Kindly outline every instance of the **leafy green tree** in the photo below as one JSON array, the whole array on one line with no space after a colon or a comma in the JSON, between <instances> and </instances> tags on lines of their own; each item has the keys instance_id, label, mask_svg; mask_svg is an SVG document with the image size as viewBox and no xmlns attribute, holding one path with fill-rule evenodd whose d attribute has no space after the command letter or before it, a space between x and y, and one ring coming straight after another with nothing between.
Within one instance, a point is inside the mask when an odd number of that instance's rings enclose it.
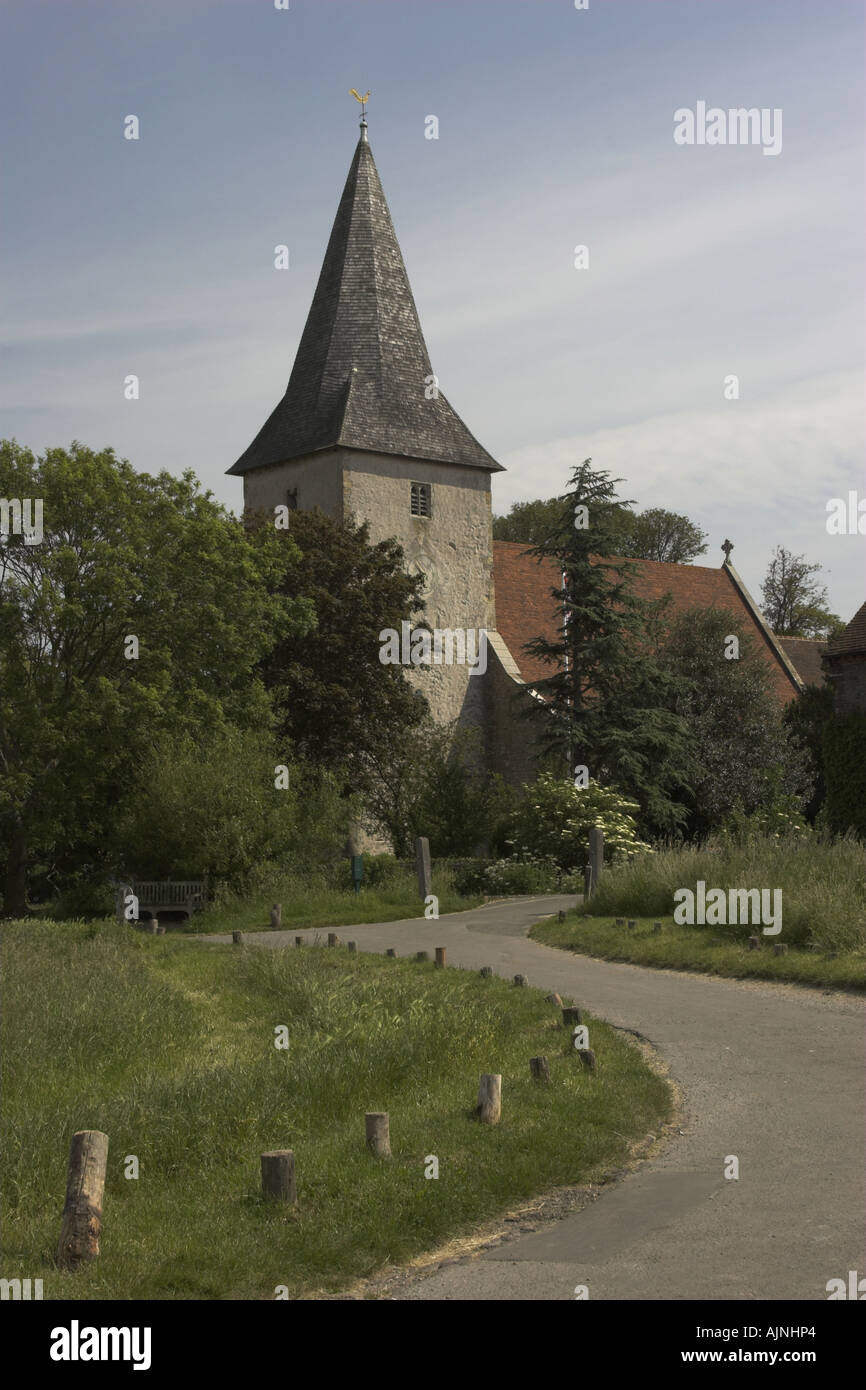
<instances>
[{"instance_id":1,"label":"leafy green tree","mask_svg":"<svg viewBox=\"0 0 866 1390\"><path fill-rule=\"evenodd\" d=\"M762 587L764 615L773 632L778 635L808 638L828 638L837 635L846 626L841 619L827 608L827 589L816 578L822 567L818 564L809 564L803 555L795 555L783 546L775 546Z\"/></svg>"},{"instance_id":2,"label":"leafy green tree","mask_svg":"<svg viewBox=\"0 0 866 1390\"><path fill-rule=\"evenodd\" d=\"M116 833L121 862L129 873L146 878L207 878L240 893L249 887L253 876L272 867L275 873L308 868L341 855L345 839L347 806L333 775L295 763L267 730L228 727L165 736L147 752L142 767L144 792L127 802ZM288 776L276 777L275 768L285 765Z\"/></svg>"},{"instance_id":3,"label":"leafy green tree","mask_svg":"<svg viewBox=\"0 0 866 1390\"><path fill-rule=\"evenodd\" d=\"M771 689L769 672L753 640L735 615L711 608L690 610L670 620L661 654L674 679L674 710L687 723L691 748L689 780L691 791L685 794L689 812L688 833L700 837L721 826L739 811L747 815L771 810L777 803L781 809L802 808L803 800L811 794L812 780L809 756L789 734ZM739 658L725 657L729 636L738 637Z\"/></svg>"},{"instance_id":4,"label":"leafy green tree","mask_svg":"<svg viewBox=\"0 0 866 1390\"><path fill-rule=\"evenodd\" d=\"M633 568L627 561L606 559L614 553L618 510L622 505L607 471L593 472L588 459L574 470L560 513L558 530L531 549L534 555L555 559L564 581L550 590L561 618L555 640L537 638L526 649L553 668L550 676L534 684L546 705L533 704L528 713L539 720L542 746L559 756L567 755L570 764L587 767L589 777L605 786L614 786L640 803L644 828L651 833L673 833L687 815L680 795L688 779L689 747L685 723L675 709L671 674L655 655L657 628L663 606L640 599L633 590Z\"/></svg>"},{"instance_id":5,"label":"leafy green tree","mask_svg":"<svg viewBox=\"0 0 866 1390\"><path fill-rule=\"evenodd\" d=\"M707 552L706 533L686 516L660 508L652 508L640 513L632 512L630 504L618 503L611 509L611 532L609 540L612 547L608 554L631 558L686 563ZM556 497L543 500L515 503L507 515L493 518L493 539L536 545L544 544L552 534L557 534L563 507L563 497Z\"/></svg>"},{"instance_id":6,"label":"leafy green tree","mask_svg":"<svg viewBox=\"0 0 866 1390\"><path fill-rule=\"evenodd\" d=\"M834 715L834 702L832 685L826 684L807 686L785 709L783 719L793 739L807 753L814 785L811 795L804 807L804 813L809 823L814 823L826 797L824 770L823 739L824 726Z\"/></svg>"},{"instance_id":7,"label":"leafy green tree","mask_svg":"<svg viewBox=\"0 0 866 1390\"><path fill-rule=\"evenodd\" d=\"M285 532L286 562L278 579L278 592L291 602L309 601L315 614L315 639L290 627L283 628L261 664L261 675L274 700L279 732L304 760L345 771L353 789L369 791L376 765L389 757L396 743L409 739L427 712L427 703L407 681L401 667L380 662L380 632L388 627L400 632L401 622L422 609L422 577L404 573L402 548L393 540L370 545L368 525L334 521L319 511L290 513L291 540ZM272 526L258 526L253 533L258 539L275 531Z\"/></svg>"},{"instance_id":8,"label":"leafy green tree","mask_svg":"<svg viewBox=\"0 0 866 1390\"><path fill-rule=\"evenodd\" d=\"M622 507L615 518L620 537L616 553L629 558L678 563L688 563L707 551L706 533L686 516L661 508L651 508L636 514Z\"/></svg>"},{"instance_id":9,"label":"leafy green tree","mask_svg":"<svg viewBox=\"0 0 866 1390\"><path fill-rule=\"evenodd\" d=\"M408 740L393 741L389 749L382 749L375 766L371 763L366 806L373 827L389 839L398 858L412 856L416 836L427 836L432 856L462 858L473 856L496 837L514 803L515 795L500 778L484 769L475 731L458 729L456 725L442 726L427 717Z\"/></svg>"},{"instance_id":10,"label":"leafy green tree","mask_svg":"<svg viewBox=\"0 0 866 1390\"><path fill-rule=\"evenodd\" d=\"M275 573L288 565L287 552L274 543L252 549L242 529L187 472L181 477L139 474L109 448L97 453L78 443L37 456L12 440L0 443L0 496L43 499L44 537L37 545L11 535L0 551L0 853L4 865L4 912L12 916L25 912L29 877L37 866L51 863L59 877L80 875L85 866L106 865L112 819L122 800L136 793L146 750L169 729L191 731L233 722L242 727L268 725L271 707L256 668L277 630L309 628L309 606L268 592Z\"/></svg>"}]
</instances>

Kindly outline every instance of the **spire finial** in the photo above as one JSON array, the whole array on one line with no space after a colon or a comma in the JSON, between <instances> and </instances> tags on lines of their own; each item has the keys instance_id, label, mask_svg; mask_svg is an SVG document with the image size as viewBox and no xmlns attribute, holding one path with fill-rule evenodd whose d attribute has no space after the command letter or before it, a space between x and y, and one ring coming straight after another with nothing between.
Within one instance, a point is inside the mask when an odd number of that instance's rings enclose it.
<instances>
[{"instance_id":1,"label":"spire finial","mask_svg":"<svg viewBox=\"0 0 866 1390\"><path fill-rule=\"evenodd\" d=\"M350 89L350 93L362 105L362 115L360 123L361 137L362 141L367 141L366 102L371 94L369 90L362 97L356 89Z\"/></svg>"},{"instance_id":2,"label":"spire finial","mask_svg":"<svg viewBox=\"0 0 866 1390\"><path fill-rule=\"evenodd\" d=\"M725 564L729 563L730 553L734 547L732 543L726 538L721 547L725 554Z\"/></svg>"}]
</instances>

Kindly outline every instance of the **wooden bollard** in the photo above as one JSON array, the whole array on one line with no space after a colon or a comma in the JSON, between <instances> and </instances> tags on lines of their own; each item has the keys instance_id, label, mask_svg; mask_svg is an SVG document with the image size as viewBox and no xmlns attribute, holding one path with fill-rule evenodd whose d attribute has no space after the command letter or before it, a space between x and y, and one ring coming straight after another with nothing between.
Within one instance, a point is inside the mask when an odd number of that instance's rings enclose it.
<instances>
[{"instance_id":1,"label":"wooden bollard","mask_svg":"<svg viewBox=\"0 0 866 1390\"><path fill-rule=\"evenodd\" d=\"M567 1006L562 1008L562 1022L564 1027L570 1027L581 1024L582 1020L581 1015L581 1008L574 1006Z\"/></svg>"},{"instance_id":2,"label":"wooden bollard","mask_svg":"<svg viewBox=\"0 0 866 1390\"><path fill-rule=\"evenodd\" d=\"M501 1115L501 1074L484 1074L480 1076L479 1094L477 1112L482 1123L494 1124L498 1123Z\"/></svg>"},{"instance_id":3,"label":"wooden bollard","mask_svg":"<svg viewBox=\"0 0 866 1390\"><path fill-rule=\"evenodd\" d=\"M562 1000L558 993L552 992L546 996L545 1002L552 1004L561 1009L562 1007Z\"/></svg>"},{"instance_id":4,"label":"wooden bollard","mask_svg":"<svg viewBox=\"0 0 866 1390\"><path fill-rule=\"evenodd\" d=\"M327 943L328 947L335 947L338 945L339 939L336 933L328 933L328 938Z\"/></svg>"},{"instance_id":5,"label":"wooden bollard","mask_svg":"<svg viewBox=\"0 0 866 1390\"><path fill-rule=\"evenodd\" d=\"M435 950L435 963L437 967L445 967L446 963L446 947L437 947Z\"/></svg>"},{"instance_id":6,"label":"wooden bollard","mask_svg":"<svg viewBox=\"0 0 866 1390\"><path fill-rule=\"evenodd\" d=\"M481 967L479 973L482 978L487 978L491 977L494 973L492 967L488 966L483 966L485 967Z\"/></svg>"},{"instance_id":7,"label":"wooden bollard","mask_svg":"<svg viewBox=\"0 0 866 1390\"><path fill-rule=\"evenodd\" d=\"M243 943L243 933L240 931L233 931L232 936L233 944L240 947Z\"/></svg>"},{"instance_id":8,"label":"wooden bollard","mask_svg":"<svg viewBox=\"0 0 866 1390\"><path fill-rule=\"evenodd\" d=\"M652 927L653 934L661 934L662 930L662 923L657 921L653 923L653 929Z\"/></svg>"},{"instance_id":9,"label":"wooden bollard","mask_svg":"<svg viewBox=\"0 0 866 1390\"><path fill-rule=\"evenodd\" d=\"M347 944L347 950L351 953L356 953L357 949L355 941L348 941Z\"/></svg>"},{"instance_id":10,"label":"wooden bollard","mask_svg":"<svg viewBox=\"0 0 866 1390\"><path fill-rule=\"evenodd\" d=\"M528 986L528 978L522 974L516 974L513 978L513 982L515 986L523 988Z\"/></svg>"},{"instance_id":11,"label":"wooden bollard","mask_svg":"<svg viewBox=\"0 0 866 1390\"><path fill-rule=\"evenodd\" d=\"M270 911L270 921L271 929L276 930L280 929L281 925L281 904L272 904Z\"/></svg>"},{"instance_id":12,"label":"wooden bollard","mask_svg":"<svg viewBox=\"0 0 866 1390\"><path fill-rule=\"evenodd\" d=\"M385 1112L368 1112L365 1116L366 1141L368 1149L378 1158L391 1158L391 1153L389 1127L389 1115Z\"/></svg>"},{"instance_id":13,"label":"wooden bollard","mask_svg":"<svg viewBox=\"0 0 866 1390\"><path fill-rule=\"evenodd\" d=\"M635 919L629 919L627 923L627 930L631 931L635 930L637 924Z\"/></svg>"},{"instance_id":14,"label":"wooden bollard","mask_svg":"<svg viewBox=\"0 0 866 1390\"><path fill-rule=\"evenodd\" d=\"M416 960L420 962L421 961L429 961L429 953L425 951L418 951L416 954Z\"/></svg>"},{"instance_id":15,"label":"wooden bollard","mask_svg":"<svg viewBox=\"0 0 866 1390\"><path fill-rule=\"evenodd\" d=\"M396 952L395 948L387 948L385 953L387 958L396 958Z\"/></svg>"},{"instance_id":16,"label":"wooden bollard","mask_svg":"<svg viewBox=\"0 0 866 1390\"><path fill-rule=\"evenodd\" d=\"M540 1082L550 1082L548 1058L542 1056L530 1058L530 1069L533 1079Z\"/></svg>"},{"instance_id":17,"label":"wooden bollard","mask_svg":"<svg viewBox=\"0 0 866 1390\"><path fill-rule=\"evenodd\" d=\"M565 921L566 914L564 910L559 910L558 915L558 921L561 923Z\"/></svg>"},{"instance_id":18,"label":"wooden bollard","mask_svg":"<svg viewBox=\"0 0 866 1390\"><path fill-rule=\"evenodd\" d=\"M150 919L149 929L151 934L155 935L159 934L159 924L158 919L154 918Z\"/></svg>"},{"instance_id":19,"label":"wooden bollard","mask_svg":"<svg viewBox=\"0 0 866 1390\"><path fill-rule=\"evenodd\" d=\"M56 1259L61 1266L76 1268L82 1261L91 1259L99 1255L105 1177L109 1140L105 1132L84 1130L73 1134L69 1156L65 1202Z\"/></svg>"},{"instance_id":20,"label":"wooden bollard","mask_svg":"<svg viewBox=\"0 0 866 1390\"><path fill-rule=\"evenodd\" d=\"M749 950L754 950L760 948L760 941L759 936L753 935L748 937L748 946Z\"/></svg>"},{"instance_id":21,"label":"wooden bollard","mask_svg":"<svg viewBox=\"0 0 866 1390\"><path fill-rule=\"evenodd\" d=\"M619 929L625 925L625 919L619 918L615 918L615 924Z\"/></svg>"},{"instance_id":22,"label":"wooden bollard","mask_svg":"<svg viewBox=\"0 0 866 1390\"><path fill-rule=\"evenodd\" d=\"M162 935L166 934L166 927L163 925L158 925L156 933L158 935Z\"/></svg>"},{"instance_id":23,"label":"wooden bollard","mask_svg":"<svg viewBox=\"0 0 866 1390\"><path fill-rule=\"evenodd\" d=\"M297 1202L296 1188L295 1156L292 1150L268 1151L261 1155L261 1172L262 1192L265 1197L285 1201L293 1205Z\"/></svg>"},{"instance_id":24,"label":"wooden bollard","mask_svg":"<svg viewBox=\"0 0 866 1390\"><path fill-rule=\"evenodd\" d=\"M580 1058L583 1068L592 1072L596 1072L596 1053L591 1049L578 1049L576 1055Z\"/></svg>"},{"instance_id":25,"label":"wooden bollard","mask_svg":"<svg viewBox=\"0 0 866 1390\"><path fill-rule=\"evenodd\" d=\"M299 935L295 935L295 944L296 948L302 947L303 943L303 938Z\"/></svg>"},{"instance_id":26,"label":"wooden bollard","mask_svg":"<svg viewBox=\"0 0 866 1390\"><path fill-rule=\"evenodd\" d=\"M773 952L775 956L781 956L787 954L789 949L787 943L774 943Z\"/></svg>"}]
</instances>

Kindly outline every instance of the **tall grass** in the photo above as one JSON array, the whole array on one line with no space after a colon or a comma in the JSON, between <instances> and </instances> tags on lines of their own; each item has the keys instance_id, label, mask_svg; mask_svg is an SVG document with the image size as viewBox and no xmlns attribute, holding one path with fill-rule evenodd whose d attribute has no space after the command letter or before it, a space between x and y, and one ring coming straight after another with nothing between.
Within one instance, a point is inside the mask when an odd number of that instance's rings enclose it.
<instances>
[{"instance_id":1,"label":"tall grass","mask_svg":"<svg viewBox=\"0 0 866 1390\"><path fill-rule=\"evenodd\" d=\"M694 891L699 879L710 887L782 889L783 935L779 938L792 944L814 943L824 949L849 950L866 947L866 846L854 838L827 839L814 835L784 837L754 836L743 844L721 837L701 847L660 850L606 870L583 913L595 916L667 917L674 913L674 890L684 887ZM714 931L747 937L753 931L751 925L713 927Z\"/></svg>"},{"instance_id":2,"label":"tall grass","mask_svg":"<svg viewBox=\"0 0 866 1390\"><path fill-rule=\"evenodd\" d=\"M668 1114L668 1090L623 1037L601 1022L589 1022L600 1069L594 1077L582 1070L556 1014L539 993L462 971L338 950L243 951L177 937L145 937L110 921L90 926L29 921L4 928L3 1041L4 1064L3 1276L44 1278L46 1298L196 1299L271 1298L280 1284L295 1298L405 1258L550 1185L586 1180L623 1159L629 1138L643 1135ZM70 1138L80 1128L102 1128L110 1137L102 1253L90 1266L70 1275L53 1266ZM294 1147L298 1168L298 1211L262 1201L259 1154L273 1147ZM503 1073L503 1121L493 1130L471 1117L480 1072ZM394 1158L385 1164L372 1160L364 1145L364 1112L389 1110ZM528 1058L539 1053L550 1057L551 1085L540 1088L529 1079ZM423 1176L429 1154L439 1158L439 1180ZM273 1046L277 1026L288 1027L288 1051ZM129 1155L139 1158L139 1179L123 1176Z\"/></svg>"}]
</instances>

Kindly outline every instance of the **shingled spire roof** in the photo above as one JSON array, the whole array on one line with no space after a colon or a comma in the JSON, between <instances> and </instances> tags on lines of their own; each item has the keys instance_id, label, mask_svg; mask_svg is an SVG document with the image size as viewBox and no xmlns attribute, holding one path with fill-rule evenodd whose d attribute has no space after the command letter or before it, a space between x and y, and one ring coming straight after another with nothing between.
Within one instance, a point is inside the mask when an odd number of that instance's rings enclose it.
<instances>
[{"instance_id":1,"label":"shingled spire roof","mask_svg":"<svg viewBox=\"0 0 866 1390\"><path fill-rule=\"evenodd\" d=\"M317 285L285 395L254 440L228 472L238 474L336 446L459 464L497 472L500 466L476 440L442 394L427 400L424 389L433 374L400 249L369 144L364 123L340 202Z\"/></svg>"}]
</instances>

